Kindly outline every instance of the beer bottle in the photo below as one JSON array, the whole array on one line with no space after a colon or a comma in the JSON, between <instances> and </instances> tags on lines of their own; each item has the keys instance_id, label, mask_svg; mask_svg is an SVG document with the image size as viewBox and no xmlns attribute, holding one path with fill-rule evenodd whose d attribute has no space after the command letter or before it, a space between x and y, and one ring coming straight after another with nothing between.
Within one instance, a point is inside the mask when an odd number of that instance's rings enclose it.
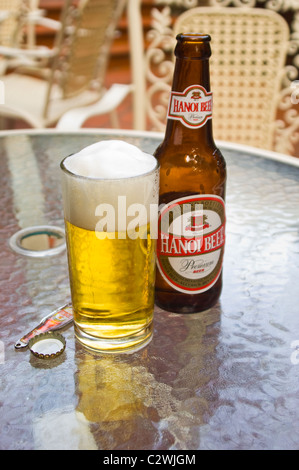
<instances>
[{"instance_id":1,"label":"beer bottle","mask_svg":"<svg viewBox=\"0 0 299 470\"><path fill-rule=\"evenodd\" d=\"M199 34L178 34L175 51L176 61L164 140L154 153L160 164L160 191L157 253L156 304L165 310L181 313L191 313L203 311L213 306L219 298L222 287L222 267L225 239L225 203L226 165L223 156L214 143L212 131L212 94L210 90L209 59L211 52L209 35Z\"/></svg>"}]
</instances>

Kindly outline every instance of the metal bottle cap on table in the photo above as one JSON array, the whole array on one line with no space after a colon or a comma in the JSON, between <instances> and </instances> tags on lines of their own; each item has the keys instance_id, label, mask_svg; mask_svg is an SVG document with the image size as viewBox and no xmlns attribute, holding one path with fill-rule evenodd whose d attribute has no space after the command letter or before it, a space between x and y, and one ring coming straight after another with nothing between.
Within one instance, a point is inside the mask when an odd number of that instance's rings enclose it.
<instances>
[{"instance_id":1,"label":"metal bottle cap on table","mask_svg":"<svg viewBox=\"0 0 299 470\"><path fill-rule=\"evenodd\" d=\"M38 335L51 331L55 331L64 327L69 324L73 321L73 311L70 302L52 312L42 319L39 325L38 325L32 330L28 333L23 336L15 345L15 349L25 349L28 345L30 340Z\"/></svg>"},{"instance_id":2,"label":"metal bottle cap on table","mask_svg":"<svg viewBox=\"0 0 299 470\"><path fill-rule=\"evenodd\" d=\"M47 333L42 333L36 336L29 341L28 345L30 350L33 355L41 359L51 359L55 358L61 354L65 349L66 343L65 339L61 334L54 332L45 332Z\"/></svg>"}]
</instances>

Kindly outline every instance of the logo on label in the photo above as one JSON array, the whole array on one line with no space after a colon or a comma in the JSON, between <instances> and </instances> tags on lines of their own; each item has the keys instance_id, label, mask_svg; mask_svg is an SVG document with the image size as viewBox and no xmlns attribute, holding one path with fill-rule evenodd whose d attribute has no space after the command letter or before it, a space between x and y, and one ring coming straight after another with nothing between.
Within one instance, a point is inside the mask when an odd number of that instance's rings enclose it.
<instances>
[{"instance_id":1,"label":"logo on label","mask_svg":"<svg viewBox=\"0 0 299 470\"><path fill-rule=\"evenodd\" d=\"M164 206L159 215L158 229L159 233L157 247L157 263L159 271L166 282L175 289L181 292L192 294L204 292L211 288L216 282L220 275L222 267L225 241L225 206L222 198L214 195L195 195L175 200Z\"/></svg>"},{"instance_id":2,"label":"logo on label","mask_svg":"<svg viewBox=\"0 0 299 470\"><path fill-rule=\"evenodd\" d=\"M193 128L199 128L205 125L208 119L212 118L212 92L207 92L205 88L199 85L193 85L185 89L182 93L173 91L171 92L168 113L168 118L181 121L186 127Z\"/></svg>"}]
</instances>

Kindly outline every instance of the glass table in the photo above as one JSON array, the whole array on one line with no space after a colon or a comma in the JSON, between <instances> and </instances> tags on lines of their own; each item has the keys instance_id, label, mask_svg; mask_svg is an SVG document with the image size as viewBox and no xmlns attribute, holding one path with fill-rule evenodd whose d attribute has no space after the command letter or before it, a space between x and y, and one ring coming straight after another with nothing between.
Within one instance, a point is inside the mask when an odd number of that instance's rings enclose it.
<instances>
[{"instance_id":1,"label":"glass table","mask_svg":"<svg viewBox=\"0 0 299 470\"><path fill-rule=\"evenodd\" d=\"M227 241L224 266L224 287L219 303L212 309L201 314L179 315L155 309L154 338L147 347L133 354L125 355L93 354L83 349L75 340L72 325L61 331L66 340L66 350L54 360L41 360L26 350L16 351L15 342L37 325L44 316L70 300L66 254L65 249L54 256L25 256L10 249L9 240L19 230L38 225L63 226L59 163L63 157L101 139L121 138L152 153L162 139L162 134L98 130L83 130L74 134L54 131L29 131L0 132L1 187L0 224L1 261L0 280L1 313L0 318L0 410L1 414L0 449L7 449L193 450L202 449L299 449L299 234L299 159L219 142L227 162L228 172L227 199Z\"/></svg>"}]
</instances>

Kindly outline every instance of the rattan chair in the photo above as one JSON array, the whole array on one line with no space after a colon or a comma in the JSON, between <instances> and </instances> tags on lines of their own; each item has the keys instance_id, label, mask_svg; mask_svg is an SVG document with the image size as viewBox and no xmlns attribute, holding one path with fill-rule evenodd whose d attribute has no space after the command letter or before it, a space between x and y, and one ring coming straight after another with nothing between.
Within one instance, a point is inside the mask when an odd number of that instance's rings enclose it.
<instances>
[{"instance_id":1,"label":"rattan chair","mask_svg":"<svg viewBox=\"0 0 299 470\"><path fill-rule=\"evenodd\" d=\"M19 47L20 43L22 40L22 27L24 14L23 1L21 0L0 0L0 46L12 48L13 47ZM0 74L5 73L9 63L9 59L0 56Z\"/></svg>"},{"instance_id":2,"label":"rattan chair","mask_svg":"<svg viewBox=\"0 0 299 470\"><path fill-rule=\"evenodd\" d=\"M22 11L22 0L0 0L0 45L9 46L15 46L18 44L20 31L19 26L19 22Z\"/></svg>"},{"instance_id":3,"label":"rattan chair","mask_svg":"<svg viewBox=\"0 0 299 470\"><path fill-rule=\"evenodd\" d=\"M170 7L166 7L162 10L154 8L152 14L152 28L148 35L148 44L143 61L145 73L141 76L137 72L134 77L136 90L140 89L139 97L135 104L135 128L141 129L146 127L151 130L164 131L165 127L169 93L173 74L175 38L176 34L183 32L196 32L207 33L211 35L212 56L210 60L211 84L214 105L213 116L214 137L219 140L245 144L266 149L274 149L274 134L278 124L276 113L280 96L282 79L289 43L290 33L288 25L284 19L274 11L254 8L236 8L202 7L191 8L180 14L173 23ZM135 62L141 62L140 53ZM287 143L283 150L290 150Z\"/></svg>"},{"instance_id":4,"label":"rattan chair","mask_svg":"<svg viewBox=\"0 0 299 470\"><path fill-rule=\"evenodd\" d=\"M44 26L59 29L60 23L49 18L44 17L45 10L38 9L39 0L0 0L0 74L3 75L8 71L25 63L28 63L29 58L28 54L28 50L37 49L36 44L36 24L41 24ZM39 50L43 49L40 45Z\"/></svg>"},{"instance_id":5,"label":"rattan chair","mask_svg":"<svg viewBox=\"0 0 299 470\"><path fill-rule=\"evenodd\" d=\"M53 126L68 110L79 107L92 106L97 110L97 114L112 113L132 88L125 84L114 85L107 91L103 85L109 54L109 49L114 36L116 26L125 6L126 0L81 0L77 2L66 0L64 6L53 49L39 48L26 51L0 47L0 52L8 57L18 57L26 66L26 74L15 72L0 77L4 87L5 101L4 105L0 105L0 116L21 119L33 127L38 128ZM118 122L114 112L112 124L117 128ZM28 73L30 66L32 74Z\"/></svg>"}]
</instances>

